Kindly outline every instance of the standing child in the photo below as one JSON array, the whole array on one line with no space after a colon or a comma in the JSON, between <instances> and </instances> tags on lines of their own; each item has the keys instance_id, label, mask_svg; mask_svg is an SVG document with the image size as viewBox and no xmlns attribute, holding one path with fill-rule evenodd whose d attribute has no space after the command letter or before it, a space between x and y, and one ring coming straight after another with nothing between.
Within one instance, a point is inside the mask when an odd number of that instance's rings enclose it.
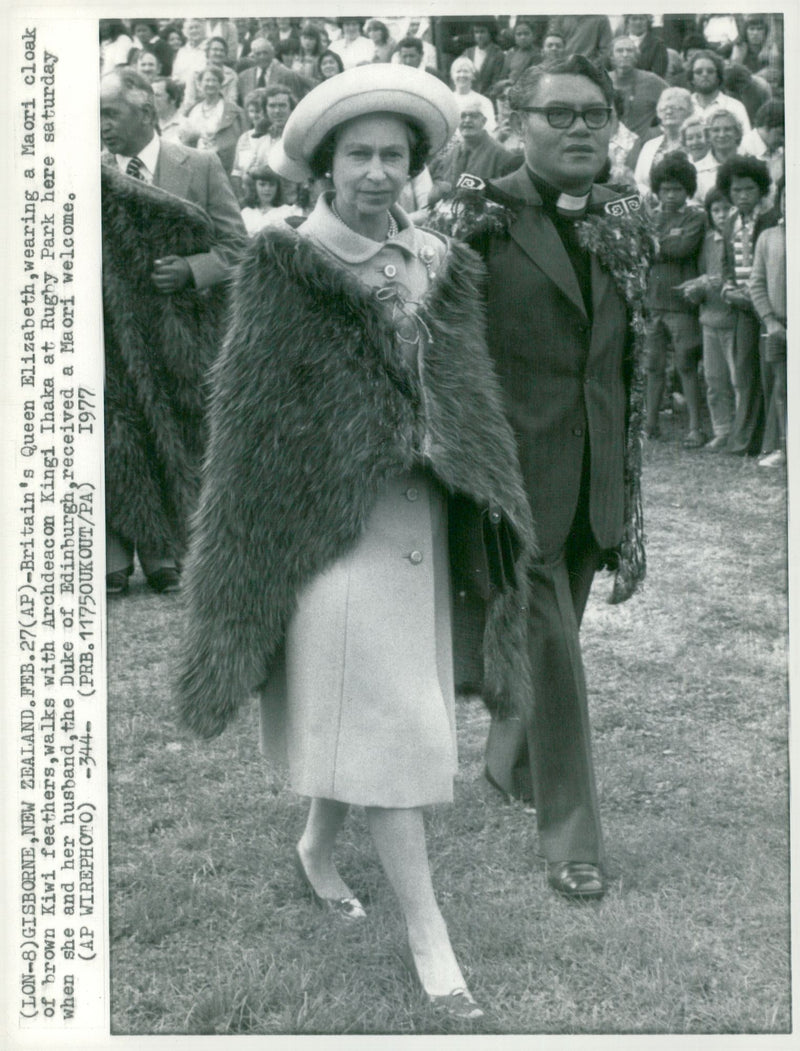
<instances>
[{"instance_id":1,"label":"standing child","mask_svg":"<svg viewBox=\"0 0 800 1051\"><path fill-rule=\"evenodd\" d=\"M647 301L647 403L646 432L649 437L658 437L659 413L665 386L667 355L671 346L681 382L688 415L688 431L683 442L685 448L698 448L706 443L700 425L700 401L698 371L702 340L695 306L683 295L681 287L686 281L697 277L698 256L704 240L705 218L702 211L687 205L687 201L696 191L697 177L693 164L681 153L671 153L652 169L651 185L658 202L654 215L659 246L657 258L651 270Z\"/></svg>"},{"instance_id":2,"label":"standing child","mask_svg":"<svg viewBox=\"0 0 800 1051\"><path fill-rule=\"evenodd\" d=\"M787 366L786 348L787 344L786 326L787 316L785 213L785 183L781 178L775 190L781 216L776 226L764 230L757 240L749 285L752 303L764 327L763 339L762 378L767 409L767 421L765 431L765 447L768 441L767 435L774 434L774 449L765 453L757 462L764 467L778 467L786 464Z\"/></svg>"},{"instance_id":3,"label":"standing child","mask_svg":"<svg viewBox=\"0 0 800 1051\"><path fill-rule=\"evenodd\" d=\"M688 281L683 287L684 294L690 302L700 304L699 319L702 328L703 350L703 366L706 385L707 402L714 435L705 448L714 452L724 451L732 427L735 411L734 367L734 309L721 298L724 245L723 228L730 212L730 203L715 186L706 194L704 204L709 223L699 258L699 275L697 279Z\"/></svg>"}]
</instances>

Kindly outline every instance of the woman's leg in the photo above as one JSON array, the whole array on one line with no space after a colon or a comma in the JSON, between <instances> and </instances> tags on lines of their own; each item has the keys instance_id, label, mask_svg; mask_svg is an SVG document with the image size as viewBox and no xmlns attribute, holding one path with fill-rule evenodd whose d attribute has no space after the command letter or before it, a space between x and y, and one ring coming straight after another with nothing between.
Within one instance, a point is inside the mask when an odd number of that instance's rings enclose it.
<instances>
[{"instance_id":1,"label":"woman's leg","mask_svg":"<svg viewBox=\"0 0 800 1051\"><path fill-rule=\"evenodd\" d=\"M407 926L409 944L420 980L425 991L432 996L446 995L466 984L452 948L445 923L436 901L431 880L424 829L422 808L391 809L370 807L366 811L368 825L384 871L398 898Z\"/></svg>"},{"instance_id":2,"label":"woman's leg","mask_svg":"<svg viewBox=\"0 0 800 1051\"><path fill-rule=\"evenodd\" d=\"M305 829L296 849L311 884L319 897L331 899L353 898L353 893L340 877L333 858L333 852L337 836L348 813L348 804L323 798L313 798Z\"/></svg>"}]
</instances>

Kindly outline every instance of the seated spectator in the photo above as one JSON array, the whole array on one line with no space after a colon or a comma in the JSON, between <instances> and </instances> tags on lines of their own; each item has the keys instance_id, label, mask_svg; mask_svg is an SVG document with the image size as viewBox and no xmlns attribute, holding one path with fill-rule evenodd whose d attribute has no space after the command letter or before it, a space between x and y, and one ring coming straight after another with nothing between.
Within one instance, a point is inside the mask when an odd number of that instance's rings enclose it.
<instances>
[{"instance_id":1,"label":"seated spectator","mask_svg":"<svg viewBox=\"0 0 800 1051\"><path fill-rule=\"evenodd\" d=\"M785 162L784 144L785 140L785 118L783 102L771 100L765 103L756 114L753 129L742 140L738 151L743 155L753 156L766 162L774 188L784 178Z\"/></svg>"},{"instance_id":2,"label":"seated spectator","mask_svg":"<svg viewBox=\"0 0 800 1051\"><path fill-rule=\"evenodd\" d=\"M752 73L743 65L727 63L723 75L723 85L728 96L741 102L747 113L751 126L758 110L763 104L771 99L772 93L768 83L758 75Z\"/></svg>"},{"instance_id":3,"label":"seated spectator","mask_svg":"<svg viewBox=\"0 0 800 1051\"><path fill-rule=\"evenodd\" d=\"M637 47L636 68L653 73L662 78L666 77L668 63L666 47L660 33L653 30L653 15L629 14L624 17L622 31L619 35L627 36L634 41Z\"/></svg>"},{"instance_id":4,"label":"seated spectator","mask_svg":"<svg viewBox=\"0 0 800 1051\"><path fill-rule=\"evenodd\" d=\"M169 77L172 67L172 52L165 40L158 35L158 27L155 22L145 19L135 18L130 21L134 42L134 47L139 52L148 51L154 55L158 61L159 73ZM145 75L136 65L137 71Z\"/></svg>"},{"instance_id":5,"label":"seated spectator","mask_svg":"<svg viewBox=\"0 0 800 1051\"><path fill-rule=\"evenodd\" d=\"M734 363L734 310L721 298L724 248L724 230L730 211L730 204L715 186L708 193L704 202L708 220L708 224L698 262L698 277L682 284L682 291L689 301L698 305L703 342L703 368L706 387L706 396L714 437L704 446L709 452L724 452L733 423L735 408Z\"/></svg>"},{"instance_id":6,"label":"seated spectator","mask_svg":"<svg viewBox=\"0 0 800 1051\"><path fill-rule=\"evenodd\" d=\"M777 188L779 218L775 226L762 232L756 243L753 264L749 284L751 302L764 327L765 335L763 343L761 370L766 408L765 438L762 446L763 454L759 460L759 467L780 467L786 463L787 368L787 309L785 207L785 185L782 179Z\"/></svg>"},{"instance_id":7,"label":"seated spectator","mask_svg":"<svg viewBox=\"0 0 800 1051\"><path fill-rule=\"evenodd\" d=\"M711 108L721 107L734 114L741 124L744 133L750 130L750 122L745 108L741 102L723 93L721 89L724 76L724 64L721 58L713 52L707 50L695 52L688 66L688 80L696 113L707 118Z\"/></svg>"},{"instance_id":8,"label":"seated spectator","mask_svg":"<svg viewBox=\"0 0 800 1051\"><path fill-rule=\"evenodd\" d=\"M311 82L288 68L275 57L275 50L271 42L262 35L253 40L250 53L254 63L253 67L243 70L238 76L238 99L240 104L255 88L267 88L280 85L289 90L296 100L302 98L311 87Z\"/></svg>"},{"instance_id":9,"label":"seated spectator","mask_svg":"<svg viewBox=\"0 0 800 1051\"><path fill-rule=\"evenodd\" d=\"M245 112L251 127L241 134L237 142L231 174L231 182L239 202L243 203L247 195L246 174L249 169L267 165L272 142L268 134L269 123L266 110L266 89L256 89L248 95L245 101Z\"/></svg>"},{"instance_id":10,"label":"seated spectator","mask_svg":"<svg viewBox=\"0 0 800 1051\"><path fill-rule=\"evenodd\" d=\"M474 101L462 109L459 124L459 142L447 157L447 163L441 169L435 168L437 183L441 183L441 190L446 193L455 188L461 175L468 173L486 181L509 173L517 169L522 163L522 155L511 153L492 138L486 130L486 118L479 103Z\"/></svg>"},{"instance_id":11,"label":"seated spectator","mask_svg":"<svg viewBox=\"0 0 800 1051\"><path fill-rule=\"evenodd\" d=\"M623 121L630 130L644 139L656 116L656 106L661 93L667 86L666 81L655 74L636 68L637 45L630 37L620 36L613 40L611 48L611 77L614 87L621 92L624 100Z\"/></svg>"},{"instance_id":12,"label":"seated spectator","mask_svg":"<svg viewBox=\"0 0 800 1051\"><path fill-rule=\"evenodd\" d=\"M510 80L504 79L495 84L492 96L495 104L497 125L493 137L510 152L521 155L523 151L523 140L520 134L520 130L515 121L511 119L512 109L509 100L509 91L512 85Z\"/></svg>"},{"instance_id":13,"label":"seated spectator","mask_svg":"<svg viewBox=\"0 0 800 1051\"><path fill-rule=\"evenodd\" d=\"M685 448L700 449L706 442L700 426L700 390L697 370L702 348L702 338L695 306L687 300L679 286L698 276L698 257L704 240L705 220L703 212L686 203L696 190L696 175L693 165L683 153L670 153L651 172L651 187L658 201L654 216L659 249L650 274L646 303L646 353L647 357L646 432L649 437L659 437L659 414L665 387L668 350L673 351L688 414L688 430L683 442Z\"/></svg>"},{"instance_id":14,"label":"seated spectator","mask_svg":"<svg viewBox=\"0 0 800 1051\"><path fill-rule=\"evenodd\" d=\"M339 55L346 70L355 66L372 62L375 50L373 42L361 32L366 21L360 18L344 17L337 20L342 33L340 38L331 42L329 49Z\"/></svg>"},{"instance_id":15,"label":"seated spectator","mask_svg":"<svg viewBox=\"0 0 800 1051\"><path fill-rule=\"evenodd\" d=\"M514 46L505 55L501 74L503 79L508 79L515 82L524 71L541 60L542 53L535 45L534 29L528 21L522 19L517 21L514 27Z\"/></svg>"},{"instance_id":16,"label":"seated spectator","mask_svg":"<svg viewBox=\"0 0 800 1051\"><path fill-rule=\"evenodd\" d=\"M755 245L760 234L777 222L778 214L769 208L768 199L770 184L769 172L765 163L752 157L734 156L723 163L718 171L717 186L723 195L730 200L734 208L724 230L723 285L721 294L724 301L734 308L734 381L736 392L736 412L726 451L739 456L758 455L761 450L764 427L764 402L759 359L759 319L752 305L749 288Z\"/></svg>"},{"instance_id":17,"label":"seated spectator","mask_svg":"<svg viewBox=\"0 0 800 1051\"><path fill-rule=\"evenodd\" d=\"M308 22L301 26L299 37L300 50L291 67L293 71L299 74L312 84L320 83L322 78L319 72L319 59L323 52L320 33L316 26Z\"/></svg>"},{"instance_id":18,"label":"seated spectator","mask_svg":"<svg viewBox=\"0 0 800 1051\"><path fill-rule=\"evenodd\" d=\"M206 46L207 63L203 70L195 74L187 80L183 106L183 113L188 114L201 98L200 82L207 69L213 67L219 70L222 76L222 83L221 94L226 103L237 104L238 86L238 80L237 75L232 68L226 65L227 53L227 45L224 39L218 36L209 39Z\"/></svg>"},{"instance_id":19,"label":"seated spectator","mask_svg":"<svg viewBox=\"0 0 800 1051\"><path fill-rule=\"evenodd\" d=\"M719 165L710 148L707 126L703 118L693 113L681 126L680 137L684 150L695 167L698 181L697 191L692 200L697 206L703 206L708 193L716 184L716 175Z\"/></svg>"},{"instance_id":20,"label":"seated spectator","mask_svg":"<svg viewBox=\"0 0 800 1051\"><path fill-rule=\"evenodd\" d=\"M542 61L563 59L566 55L566 44L564 36L560 33L548 28L543 38L542 45Z\"/></svg>"},{"instance_id":21,"label":"seated spectator","mask_svg":"<svg viewBox=\"0 0 800 1051\"><path fill-rule=\"evenodd\" d=\"M399 41L392 60L415 68L420 68L441 80L446 80L433 65L423 65L424 49L423 42L419 37L411 36L406 36Z\"/></svg>"},{"instance_id":22,"label":"seated spectator","mask_svg":"<svg viewBox=\"0 0 800 1051\"><path fill-rule=\"evenodd\" d=\"M162 67L157 55L149 46L145 46L136 51L133 66L137 73L152 84L155 79L162 75Z\"/></svg>"},{"instance_id":23,"label":"seated spectator","mask_svg":"<svg viewBox=\"0 0 800 1051\"><path fill-rule=\"evenodd\" d=\"M248 233L252 238L267 226L280 224L291 216L303 216L303 209L297 202L296 194L294 203L290 204L282 199L282 181L274 171L264 164L249 170L247 174L248 195L242 210L242 218Z\"/></svg>"},{"instance_id":24,"label":"seated spectator","mask_svg":"<svg viewBox=\"0 0 800 1051\"><path fill-rule=\"evenodd\" d=\"M330 50L326 50L320 56L317 65L319 81L326 80L344 71L342 60L339 55Z\"/></svg>"},{"instance_id":25,"label":"seated spectator","mask_svg":"<svg viewBox=\"0 0 800 1051\"><path fill-rule=\"evenodd\" d=\"M389 30L385 23L373 18L366 24L366 35L372 42L374 46L373 62L390 62L396 46L390 36Z\"/></svg>"},{"instance_id":26,"label":"seated spectator","mask_svg":"<svg viewBox=\"0 0 800 1051\"><path fill-rule=\"evenodd\" d=\"M475 74L474 67L470 59L462 55L451 64L450 74L455 97L460 113L469 108L478 107L486 119L485 129L490 135L494 132L496 125L494 108L490 100L484 96L474 91L472 87Z\"/></svg>"},{"instance_id":27,"label":"seated spectator","mask_svg":"<svg viewBox=\"0 0 800 1051\"><path fill-rule=\"evenodd\" d=\"M169 78L159 77L152 80L152 87L158 123L158 130L162 141L182 142L185 125L185 119L179 111L183 95L183 87L177 82Z\"/></svg>"},{"instance_id":28,"label":"seated spectator","mask_svg":"<svg viewBox=\"0 0 800 1051\"><path fill-rule=\"evenodd\" d=\"M650 191L650 171L669 152L685 149L681 136L681 127L694 111L690 92L682 88L668 87L663 90L656 104L656 113L662 134L643 143L636 165L635 177L639 192L646 197Z\"/></svg>"},{"instance_id":29,"label":"seated spectator","mask_svg":"<svg viewBox=\"0 0 800 1051\"><path fill-rule=\"evenodd\" d=\"M173 57L172 78L187 87L196 74L202 74L207 64L205 25L203 19L191 18L184 21L183 33L187 41Z\"/></svg>"},{"instance_id":30,"label":"seated spectator","mask_svg":"<svg viewBox=\"0 0 800 1051\"><path fill-rule=\"evenodd\" d=\"M222 94L224 73L216 66L208 66L202 76L200 82L201 99L188 114L182 140L185 144L203 151L211 151L216 153L226 173L230 175L237 143L241 134L245 129L246 118L242 110L234 103L225 100Z\"/></svg>"},{"instance_id":31,"label":"seated spectator","mask_svg":"<svg viewBox=\"0 0 800 1051\"><path fill-rule=\"evenodd\" d=\"M766 48L769 26L765 16L756 14L745 17L742 31L733 47L730 58L733 63L744 65L752 73L758 73L763 67L769 63L769 56Z\"/></svg>"},{"instance_id":32,"label":"seated spectator","mask_svg":"<svg viewBox=\"0 0 800 1051\"><path fill-rule=\"evenodd\" d=\"M473 64L475 71L473 86L478 93L491 97L493 87L502 76L505 54L501 48L492 40L492 24L484 22L475 22L472 28L474 45L467 48L464 54Z\"/></svg>"}]
</instances>

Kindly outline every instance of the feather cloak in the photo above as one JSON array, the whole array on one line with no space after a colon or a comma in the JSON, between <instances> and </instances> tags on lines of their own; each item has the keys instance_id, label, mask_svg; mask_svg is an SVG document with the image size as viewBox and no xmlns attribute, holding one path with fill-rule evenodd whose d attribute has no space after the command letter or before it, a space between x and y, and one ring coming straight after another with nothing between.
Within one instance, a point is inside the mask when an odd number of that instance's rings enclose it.
<instances>
[{"instance_id":1,"label":"feather cloak","mask_svg":"<svg viewBox=\"0 0 800 1051\"><path fill-rule=\"evenodd\" d=\"M221 344L225 291L221 286L201 293L191 288L172 294L159 293L150 280L154 259L171 254L183 256L206 251L214 241L212 224L200 207L118 172L116 168L105 163L101 168L105 385L106 522L119 534L135 543L179 558L185 547L188 520L199 489L199 470L205 438L205 375Z\"/></svg>"},{"instance_id":2,"label":"feather cloak","mask_svg":"<svg viewBox=\"0 0 800 1051\"><path fill-rule=\"evenodd\" d=\"M527 570L534 552L533 527L517 461L514 436L504 414L502 396L486 351L481 262L471 250L454 242L418 313L431 335L422 369L405 364L397 352L391 324L372 291L297 233L287 228L268 230L253 242L239 269L232 296L231 325L223 350L213 368L208 448L183 585L188 617L178 676L178 698L184 722L205 738L220 733L246 699L268 680L301 587L357 543L383 481L417 463L424 463L451 494L465 494L479 507L497 505L520 541L515 585L500 592L486 605L483 637L484 699L503 713L531 704L526 627Z\"/></svg>"}]
</instances>

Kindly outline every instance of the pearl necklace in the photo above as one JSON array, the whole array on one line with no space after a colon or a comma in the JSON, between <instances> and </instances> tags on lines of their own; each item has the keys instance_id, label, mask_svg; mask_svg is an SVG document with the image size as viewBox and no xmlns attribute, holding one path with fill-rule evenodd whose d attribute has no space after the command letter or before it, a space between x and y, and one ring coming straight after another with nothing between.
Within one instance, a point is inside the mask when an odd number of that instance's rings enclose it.
<instances>
[{"instance_id":1,"label":"pearl necklace","mask_svg":"<svg viewBox=\"0 0 800 1051\"><path fill-rule=\"evenodd\" d=\"M386 240L391 239L397 236L399 232L399 226L394 216L389 211L388 216L388 230ZM335 219L349 230L354 230L351 226L342 219L336 207L334 199L330 205L331 211Z\"/></svg>"}]
</instances>

